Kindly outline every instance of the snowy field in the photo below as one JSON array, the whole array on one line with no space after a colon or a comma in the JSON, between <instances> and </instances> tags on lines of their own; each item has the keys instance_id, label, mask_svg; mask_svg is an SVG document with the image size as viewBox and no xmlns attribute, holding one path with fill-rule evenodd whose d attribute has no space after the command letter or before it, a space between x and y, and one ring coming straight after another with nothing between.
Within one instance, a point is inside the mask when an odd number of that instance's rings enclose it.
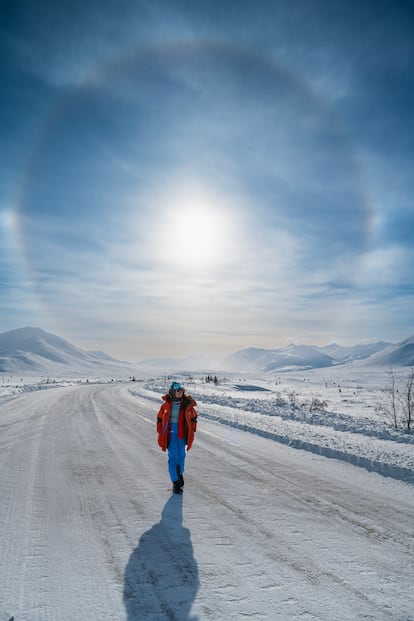
<instances>
[{"instance_id":1,"label":"snowy field","mask_svg":"<svg viewBox=\"0 0 414 621\"><path fill-rule=\"evenodd\" d=\"M357 377L343 368L274 375L270 377L219 376L217 386L200 375L179 376L198 403L199 421L195 444L188 456L184 497L172 496L167 474L166 456L156 445L155 414L172 378L144 378L132 383L126 378L20 378L3 376L0 380L0 490L0 621L74 621L78 619L118 621L317 620L413 621L414 451L412 434L396 431L376 411L388 382L387 371L360 370ZM309 411L313 399L328 403L321 411Z\"/></svg>"},{"instance_id":2,"label":"snowy field","mask_svg":"<svg viewBox=\"0 0 414 621\"><path fill-rule=\"evenodd\" d=\"M198 402L200 416L301 449L352 463L387 476L414 483L414 432L408 433L403 429L395 430L391 422L378 408L387 400L387 390L390 385L390 373L388 369L373 369L352 365L296 372L277 372L268 376L233 374L217 374L217 383L205 381L207 376L199 373L139 379L131 384L131 394L143 394L158 402L160 394L166 393L172 377L179 379ZM0 375L0 402L8 397L21 393L60 387L99 383L129 382L130 378L120 377L48 377L40 378ZM402 391L409 372L408 367L394 370L397 385ZM324 404L320 409L311 406L318 402Z\"/></svg>"},{"instance_id":3,"label":"snowy field","mask_svg":"<svg viewBox=\"0 0 414 621\"><path fill-rule=\"evenodd\" d=\"M206 382L204 376L177 377L186 385L187 389L199 403L199 410L203 416L224 424L249 431L291 446L349 462L398 479L414 482L414 433L410 434L403 430L395 430L389 420L377 409L387 398L384 391L390 384L389 370L338 367L293 373L276 373L270 377L234 375L217 376L218 383ZM163 379L144 382L145 394L157 400L160 393L167 391L169 379ZM399 387L403 386L409 370L405 368L395 372ZM326 405L323 409L311 409L311 404L317 401Z\"/></svg>"},{"instance_id":4,"label":"snowy field","mask_svg":"<svg viewBox=\"0 0 414 621\"><path fill-rule=\"evenodd\" d=\"M139 379L131 384L131 394L146 395L150 400L159 401L159 396L167 391L172 378L179 379L198 402L200 416L301 449L352 463L383 475L414 483L414 432L408 433L406 429L395 430L390 420L380 411L380 407L388 398L387 393L390 386L390 371L350 365L296 372L277 372L268 376L233 374L217 374L217 382L206 381L207 376L199 373ZM17 394L61 387L100 383L129 382L130 377L86 377L75 375L68 377L42 377L0 376L0 403ZM409 368L399 368L394 371L397 387L402 391L409 372Z\"/></svg>"}]
</instances>

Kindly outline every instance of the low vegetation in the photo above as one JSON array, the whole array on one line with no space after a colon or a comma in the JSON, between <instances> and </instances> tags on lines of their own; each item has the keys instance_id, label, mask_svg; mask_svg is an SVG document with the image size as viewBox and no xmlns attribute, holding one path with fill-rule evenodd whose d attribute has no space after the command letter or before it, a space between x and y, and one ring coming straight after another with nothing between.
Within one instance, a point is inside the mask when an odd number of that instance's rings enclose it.
<instances>
[{"instance_id":1,"label":"low vegetation","mask_svg":"<svg viewBox=\"0 0 414 621\"><path fill-rule=\"evenodd\" d=\"M376 410L385 417L395 430L404 430L408 432L412 432L414 409L414 368L410 368L409 372L405 378L397 378L392 367L389 372L389 384L384 390L384 399L382 403L377 406Z\"/></svg>"}]
</instances>

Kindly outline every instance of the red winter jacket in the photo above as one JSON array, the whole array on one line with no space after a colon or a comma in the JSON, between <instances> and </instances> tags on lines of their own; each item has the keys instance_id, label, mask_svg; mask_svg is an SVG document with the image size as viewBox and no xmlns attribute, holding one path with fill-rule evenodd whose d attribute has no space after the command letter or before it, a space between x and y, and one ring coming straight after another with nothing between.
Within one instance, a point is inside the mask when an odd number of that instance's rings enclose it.
<instances>
[{"instance_id":1,"label":"red winter jacket","mask_svg":"<svg viewBox=\"0 0 414 621\"><path fill-rule=\"evenodd\" d=\"M196 402L190 395L184 395L181 401L178 422L178 437L186 441L188 451L192 446L197 425L197 413L195 409ZM157 415L157 423L158 443L162 450L166 451L169 442L170 430L170 422L172 403L172 397L168 394L163 396L164 403L161 406Z\"/></svg>"}]
</instances>

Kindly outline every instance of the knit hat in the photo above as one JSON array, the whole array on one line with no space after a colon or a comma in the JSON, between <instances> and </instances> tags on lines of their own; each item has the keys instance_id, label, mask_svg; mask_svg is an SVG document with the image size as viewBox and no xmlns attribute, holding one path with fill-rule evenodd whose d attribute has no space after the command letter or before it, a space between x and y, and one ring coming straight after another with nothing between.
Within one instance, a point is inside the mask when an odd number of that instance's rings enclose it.
<instances>
[{"instance_id":1,"label":"knit hat","mask_svg":"<svg viewBox=\"0 0 414 621\"><path fill-rule=\"evenodd\" d=\"M170 389L172 391L176 391L184 388L183 387L179 382L174 382L176 381L172 382Z\"/></svg>"}]
</instances>

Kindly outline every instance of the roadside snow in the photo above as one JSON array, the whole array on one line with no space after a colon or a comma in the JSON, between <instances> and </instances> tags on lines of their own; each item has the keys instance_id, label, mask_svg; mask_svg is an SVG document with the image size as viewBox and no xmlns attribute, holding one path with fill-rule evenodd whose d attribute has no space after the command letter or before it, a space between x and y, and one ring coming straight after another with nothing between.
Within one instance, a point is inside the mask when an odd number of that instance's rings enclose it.
<instances>
[{"instance_id":1,"label":"roadside snow","mask_svg":"<svg viewBox=\"0 0 414 621\"><path fill-rule=\"evenodd\" d=\"M219 379L217 384L206 382L204 377L188 377L178 376L198 403L199 416L266 437L290 446L328 457L342 460L378 473L414 484L414 434L401 430L395 430L375 409L382 402L388 381L387 370L358 370L358 375L342 367L336 369L308 371L304 373L277 375L271 378L249 376L245 378L238 376ZM138 390L134 387L130 389L133 394L141 394L158 401L161 394L166 392L171 380L165 377L146 381ZM310 409L313 399L328 403L326 409ZM407 370L401 370L399 375L403 377Z\"/></svg>"}]
</instances>

